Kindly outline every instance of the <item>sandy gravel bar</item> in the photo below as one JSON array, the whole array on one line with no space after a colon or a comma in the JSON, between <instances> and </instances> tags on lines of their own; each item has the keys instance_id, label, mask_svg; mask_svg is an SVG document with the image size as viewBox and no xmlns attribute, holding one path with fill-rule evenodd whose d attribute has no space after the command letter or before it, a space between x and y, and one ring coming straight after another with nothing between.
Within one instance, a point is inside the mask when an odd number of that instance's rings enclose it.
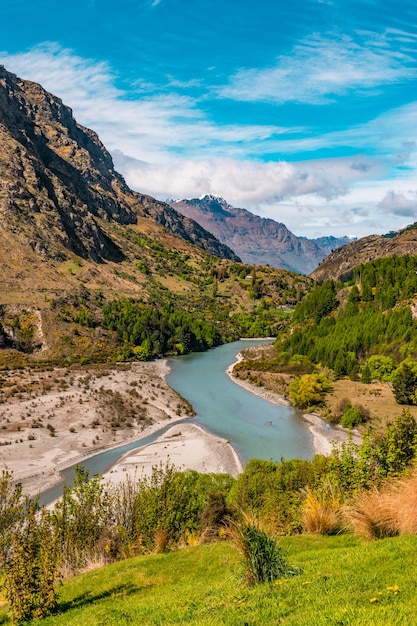
<instances>
[{"instance_id":1,"label":"sandy gravel bar","mask_svg":"<svg viewBox=\"0 0 417 626\"><path fill-rule=\"evenodd\" d=\"M125 479L128 474L132 478L150 474L153 466L171 464L180 470L190 469L203 473L226 473L236 477L244 469L241 461L237 453L227 440L210 434L198 425L181 423L172 427L152 443L136 449L127 453L104 475L105 479L117 484Z\"/></svg>"},{"instance_id":2,"label":"sandy gravel bar","mask_svg":"<svg viewBox=\"0 0 417 626\"><path fill-rule=\"evenodd\" d=\"M45 371L1 372L0 419L0 469L12 472L15 479L21 482L25 492L33 494L43 490L61 480L61 470L107 449L114 448L149 435L168 423L173 423L193 415L192 407L168 385L165 378L170 369L166 360L145 363L115 364L74 369L55 368Z\"/></svg>"}]
</instances>

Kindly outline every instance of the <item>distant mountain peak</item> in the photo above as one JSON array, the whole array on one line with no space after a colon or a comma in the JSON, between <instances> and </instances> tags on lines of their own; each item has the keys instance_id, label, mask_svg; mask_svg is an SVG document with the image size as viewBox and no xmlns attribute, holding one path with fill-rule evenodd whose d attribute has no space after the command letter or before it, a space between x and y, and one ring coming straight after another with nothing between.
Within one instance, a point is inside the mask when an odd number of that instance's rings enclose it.
<instances>
[{"instance_id":1,"label":"distant mountain peak","mask_svg":"<svg viewBox=\"0 0 417 626\"><path fill-rule=\"evenodd\" d=\"M202 200L207 202L214 201L219 203L229 205L226 201L222 196L214 194L204 194L199 197L199 200Z\"/></svg>"},{"instance_id":2,"label":"distant mountain peak","mask_svg":"<svg viewBox=\"0 0 417 626\"><path fill-rule=\"evenodd\" d=\"M245 263L254 264L268 264L273 267L281 268L305 274L309 274L334 249L349 242L349 237L338 238L331 236L326 236L313 240L303 237L298 237L288 230L286 226L270 218L265 218L254 214L246 209L233 207L223 197L212 194L205 194L198 198L178 200L171 204L180 212L196 221L236 252Z\"/></svg>"}]
</instances>

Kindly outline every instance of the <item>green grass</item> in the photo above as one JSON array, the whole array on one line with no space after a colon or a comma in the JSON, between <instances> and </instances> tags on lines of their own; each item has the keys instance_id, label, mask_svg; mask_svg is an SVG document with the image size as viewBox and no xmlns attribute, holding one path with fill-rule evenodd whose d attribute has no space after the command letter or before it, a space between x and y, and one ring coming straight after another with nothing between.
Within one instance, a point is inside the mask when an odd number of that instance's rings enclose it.
<instances>
[{"instance_id":1,"label":"green grass","mask_svg":"<svg viewBox=\"0 0 417 626\"><path fill-rule=\"evenodd\" d=\"M60 590L58 614L33 624L77 626L91 625L116 626L131 624L145 626L183 624L203 626L263 626L278 625L293 626L410 625L416 623L417 607L417 568L416 561L417 537L407 536L367 543L348 535L328 538L309 536L283 538L280 543L289 562L302 568L304 573L291 579L249 587L244 582L244 574L238 553L230 543L220 543L189 548L166 554L131 559L67 580ZM0 624L9 622L3 607L0 611Z\"/></svg>"}]
</instances>

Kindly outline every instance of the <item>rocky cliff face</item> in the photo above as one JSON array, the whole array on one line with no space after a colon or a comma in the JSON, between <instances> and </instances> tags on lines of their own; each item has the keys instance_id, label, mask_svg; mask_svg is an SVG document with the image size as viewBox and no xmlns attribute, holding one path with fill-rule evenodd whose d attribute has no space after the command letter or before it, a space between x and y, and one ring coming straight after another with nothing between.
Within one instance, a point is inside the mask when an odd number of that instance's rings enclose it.
<instances>
[{"instance_id":1,"label":"rocky cliff face","mask_svg":"<svg viewBox=\"0 0 417 626\"><path fill-rule=\"evenodd\" d=\"M295 236L284 224L255 215L245 209L232 207L224 199L209 195L198 199L170 201L171 205L184 215L190 217L234 250L244 262L251 264L268 264L273 267L277 267L308 274L334 249L348 242L348 237L341 238L325 237L315 240Z\"/></svg>"},{"instance_id":2,"label":"rocky cliff face","mask_svg":"<svg viewBox=\"0 0 417 626\"><path fill-rule=\"evenodd\" d=\"M123 260L124 252L111 234L111 224L135 224L139 216L145 216L162 224L169 230L219 257L236 258L233 252L196 224L192 224L165 204L132 192L123 179L114 169L111 156L93 131L83 127L76 122L69 107L65 106L60 99L47 92L38 84L20 79L0 65L0 224L30 246L33 251L51 258L65 259L66 251L97 261L109 260L118 261Z\"/></svg>"}]
</instances>

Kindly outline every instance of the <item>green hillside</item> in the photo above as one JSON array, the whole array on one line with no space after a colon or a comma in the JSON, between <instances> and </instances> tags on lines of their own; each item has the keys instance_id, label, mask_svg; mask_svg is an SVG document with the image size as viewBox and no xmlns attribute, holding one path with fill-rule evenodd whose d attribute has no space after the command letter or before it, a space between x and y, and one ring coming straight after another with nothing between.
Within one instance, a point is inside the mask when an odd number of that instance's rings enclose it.
<instances>
[{"instance_id":1,"label":"green hillside","mask_svg":"<svg viewBox=\"0 0 417 626\"><path fill-rule=\"evenodd\" d=\"M417 539L410 535L366 544L350 535L334 537L300 536L280 539L280 543L289 560L303 569L302 575L249 588L244 582L239 556L232 544L225 542L186 548L172 553L133 558L69 579L60 590L57 613L41 622L45 625L101 626L186 624L198 626L263 626L267 625L310 626L334 625L345 626L412 625L417 611L417 583L415 575L415 554ZM9 623L4 606L0 611L0 623Z\"/></svg>"}]
</instances>

